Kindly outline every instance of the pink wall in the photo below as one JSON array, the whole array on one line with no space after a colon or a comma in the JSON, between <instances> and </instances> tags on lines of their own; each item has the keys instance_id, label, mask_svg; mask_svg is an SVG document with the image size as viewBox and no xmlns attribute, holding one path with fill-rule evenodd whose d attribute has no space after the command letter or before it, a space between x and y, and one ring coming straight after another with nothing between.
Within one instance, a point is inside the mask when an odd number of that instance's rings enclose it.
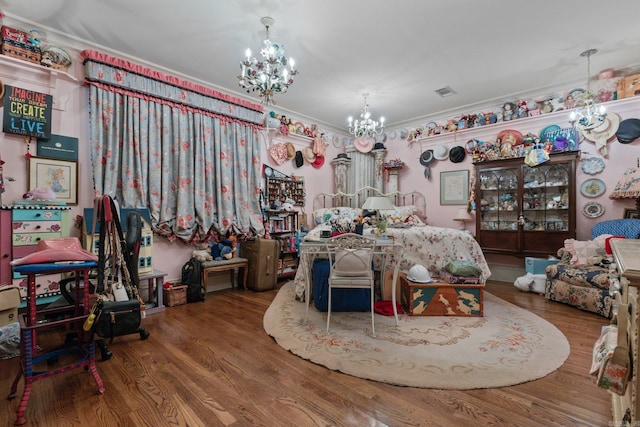
<instances>
[{"instance_id":1,"label":"pink wall","mask_svg":"<svg viewBox=\"0 0 640 427\"><path fill-rule=\"evenodd\" d=\"M488 126L460 131L455 134L447 134L430 137L411 144L400 140L391 141L386 143L388 151L387 158L400 158L407 164L400 174L400 190L404 192L415 190L421 191L427 196L427 215L431 225L451 227L458 227L458 223L452 219L461 206L441 206L439 202L439 185L440 172L467 169L473 175L474 169L470 156L466 156L464 162L456 164L449 161L437 161L431 165L431 180L424 179L424 169L419 162L419 156L425 149L434 148L437 144L444 143L450 148L457 145L464 145L468 140L474 138L485 141L495 141L497 133L506 129L515 129L525 135L528 131L538 135L541 130L550 125L556 124L562 128L570 126L567 111L561 111L540 116L504 122ZM582 240L589 240L592 226L599 221L623 217L625 208L634 208L634 201L615 201L607 198L627 167L635 166L640 154L640 141L622 145L614 137L607 145L609 158L603 158L605 162L605 169L597 175L589 175L583 172L579 161L576 173L578 187L576 192L577 239ZM640 117L640 96L606 103L607 111L618 114L621 120ZM588 198L579 193L579 185L588 178L598 178L604 181L607 187L604 194L596 198ZM588 218L582 214L582 207L587 203L595 200L604 206L604 214L598 218ZM583 158L594 157L601 157L596 151L595 144L585 139L579 146Z\"/></svg>"},{"instance_id":2,"label":"pink wall","mask_svg":"<svg viewBox=\"0 0 640 427\"><path fill-rule=\"evenodd\" d=\"M82 84L82 67L75 51L76 62L69 73L58 73L0 55L0 79L7 84L54 95L54 108L52 120L52 133L79 138L79 186L78 190L79 204L71 210L71 216L82 215L82 208L92 206L94 196L88 144L86 89ZM426 196L428 221L432 225L458 228L459 224L451 219L461 206L439 206L439 172L466 169L473 173L473 166L468 155L463 163L455 164L447 160L434 163L431 167L431 179L424 179L424 169L419 162L420 153L443 142L449 146L462 145L471 138L493 141L498 132L505 129L515 129L523 133L530 132L537 133L546 126L556 124L562 127L568 126L566 111L462 131L455 134L445 134L411 143L397 138L386 142L387 159L401 158L407 166L400 172L399 189L404 192L415 190L423 192ZM609 152L604 172L594 176L605 181L607 188L605 194L595 199L587 199L577 191L577 237L581 240L588 239L592 225L604 219L621 218L625 208L635 207L633 202L612 201L607 197L626 168L633 166L640 155L640 143L620 144L615 139L608 144ZM2 196L3 204L9 204L29 189L27 179L26 145L23 138L2 133L0 137L0 152L5 163L4 172L6 191ZM306 164L297 169L291 161L277 166L267 154L267 143L263 140L262 157L264 162L288 175L300 175L304 177L307 196L307 207L306 212L310 214L313 196L320 192L333 192L333 167L330 162L342 149L329 144L324 165L318 169ZM177 279L180 275L181 267L190 256L192 248L179 243L171 243L159 236L154 237L154 255L155 265L168 273L167 279ZM609 111L618 113L622 119L640 116L640 97L611 102L607 106ZM605 208L604 216L596 219L590 219L581 214L581 210L585 203L594 200L600 202ZM584 142L579 146L587 158L596 155L593 143ZM310 141L290 138L297 150L309 146ZM577 173L578 185L585 179L592 177L583 173L579 166ZM80 236L80 229L72 228L72 235ZM35 141L31 146L31 154L36 155ZM473 229L473 225L469 223L468 228ZM16 179L10 183L9 177Z\"/></svg>"}]
</instances>

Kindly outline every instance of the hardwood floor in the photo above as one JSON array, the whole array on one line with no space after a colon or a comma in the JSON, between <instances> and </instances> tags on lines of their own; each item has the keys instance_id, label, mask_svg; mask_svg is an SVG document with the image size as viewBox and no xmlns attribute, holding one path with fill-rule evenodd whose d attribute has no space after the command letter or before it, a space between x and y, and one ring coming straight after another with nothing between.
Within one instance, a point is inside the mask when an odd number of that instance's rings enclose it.
<instances>
[{"instance_id":1,"label":"hardwood floor","mask_svg":"<svg viewBox=\"0 0 640 427\"><path fill-rule=\"evenodd\" d=\"M611 419L609 394L595 386L588 374L593 344L607 320L562 304L546 301L543 296L519 291L510 284L489 281L487 291L531 311L556 325L569 339L571 355L560 369L539 380L505 388L462 391L420 389L394 386L360 379L326 369L295 356L279 347L263 330L262 317L277 291L256 292L239 290L227 290L209 293L205 302L177 306L147 317L142 324L152 335L143 342L136 334L118 338L109 346L114 355L109 361L98 361L98 369L106 388L105 394L99 395L92 375L80 369L35 382L27 409L25 426L431 426L606 426ZM8 395L11 383L18 372L19 359L0 360L0 388ZM19 398L9 400L0 413L0 427L13 425ZM18 391L20 397L24 385L22 379Z\"/></svg>"}]
</instances>

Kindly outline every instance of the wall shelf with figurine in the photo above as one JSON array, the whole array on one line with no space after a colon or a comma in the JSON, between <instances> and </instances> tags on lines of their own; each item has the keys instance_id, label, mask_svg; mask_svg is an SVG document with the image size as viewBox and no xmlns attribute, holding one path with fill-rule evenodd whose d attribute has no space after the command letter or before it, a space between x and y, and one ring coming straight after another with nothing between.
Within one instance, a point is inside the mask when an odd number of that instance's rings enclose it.
<instances>
[{"instance_id":1,"label":"wall shelf with figurine","mask_svg":"<svg viewBox=\"0 0 640 427\"><path fill-rule=\"evenodd\" d=\"M37 74L50 76L54 78L60 78L75 82L79 82L79 79L68 72L58 69L52 67L48 67L3 54L4 55L0 55L0 63L23 71L28 71Z\"/></svg>"},{"instance_id":2,"label":"wall shelf with figurine","mask_svg":"<svg viewBox=\"0 0 640 427\"><path fill-rule=\"evenodd\" d=\"M52 95L53 99L53 108L57 110L64 111L70 94L75 88L83 84L80 80L68 72L54 68L45 66L9 56L0 53L0 80L4 81L16 79L16 75L19 75L21 81L27 81L43 88L43 92ZM66 85L65 89L62 85Z\"/></svg>"},{"instance_id":3,"label":"wall shelf with figurine","mask_svg":"<svg viewBox=\"0 0 640 427\"><path fill-rule=\"evenodd\" d=\"M476 127L472 127L458 130L454 132L448 132L417 138L413 142L418 143L423 147L449 142L453 139L459 141L460 145L464 145L468 140L475 139L483 141L490 141L495 142L496 137L502 130L516 129L522 133L523 135L530 132L537 135L539 131L551 123L555 123L562 128L567 128L571 127L569 120L570 110L560 110L545 114L499 122ZM625 117L632 117L636 116L638 96L621 99L597 104L606 107L607 111L613 111Z\"/></svg>"},{"instance_id":4,"label":"wall shelf with figurine","mask_svg":"<svg viewBox=\"0 0 640 427\"><path fill-rule=\"evenodd\" d=\"M312 129L299 122L292 123L284 125L278 118L267 116L265 119L265 125L263 132L267 145L271 145L273 139L285 139L291 142L298 142L306 144L313 142ZM283 131L282 126L286 126L286 130Z\"/></svg>"}]
</instances>

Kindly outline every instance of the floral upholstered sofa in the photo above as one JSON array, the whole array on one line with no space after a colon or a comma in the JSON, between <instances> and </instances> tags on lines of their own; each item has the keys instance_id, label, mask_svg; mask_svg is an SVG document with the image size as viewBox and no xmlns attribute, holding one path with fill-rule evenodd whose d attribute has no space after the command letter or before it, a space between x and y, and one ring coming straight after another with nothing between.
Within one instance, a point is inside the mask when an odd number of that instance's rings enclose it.
<instances>
[{"instance_id":1,"label":"floral upholstered sofa","mask_svg":"<svg viewBox=\"0 0 640 427\"><path fill-rule=\"evenodd\" d=\"M615 219L601 222L595 225L592 230L591 240L581 242L574 239L566 239L564 247L560 248L557 254L560 259L558 263L546 267L546 281L545 296L548 300L562 302L583 310L595 313L607 318L611 317L611 299L609 295L609 282L610 268L608 263L612 260L608 242L612 238L631 238L636 239L640 234L640 219Z\"/></svg>"}]
</instances>

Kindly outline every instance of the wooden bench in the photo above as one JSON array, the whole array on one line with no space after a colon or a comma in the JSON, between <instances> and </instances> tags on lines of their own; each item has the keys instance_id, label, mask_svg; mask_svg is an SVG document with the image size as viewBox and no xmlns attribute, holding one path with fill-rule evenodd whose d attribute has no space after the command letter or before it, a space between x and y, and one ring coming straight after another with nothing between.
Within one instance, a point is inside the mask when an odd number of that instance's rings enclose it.
<instances>
[{"instance_id":1,"label":"wooden bench","mask_svg":"<svg viewBox=\"0 0 640 427\"><path fill-rule=\"evenodd\" d=\"M215 272L226 271L230 271L230 275L232 287L234 287L235 269L243 269L242 283L243 289L247 290L246 285L248 273L248 258L236 257L230 259L216 260L201 262L202 280L202 286L206 288L208 275Z\"/></svg>"}]
</instances>

